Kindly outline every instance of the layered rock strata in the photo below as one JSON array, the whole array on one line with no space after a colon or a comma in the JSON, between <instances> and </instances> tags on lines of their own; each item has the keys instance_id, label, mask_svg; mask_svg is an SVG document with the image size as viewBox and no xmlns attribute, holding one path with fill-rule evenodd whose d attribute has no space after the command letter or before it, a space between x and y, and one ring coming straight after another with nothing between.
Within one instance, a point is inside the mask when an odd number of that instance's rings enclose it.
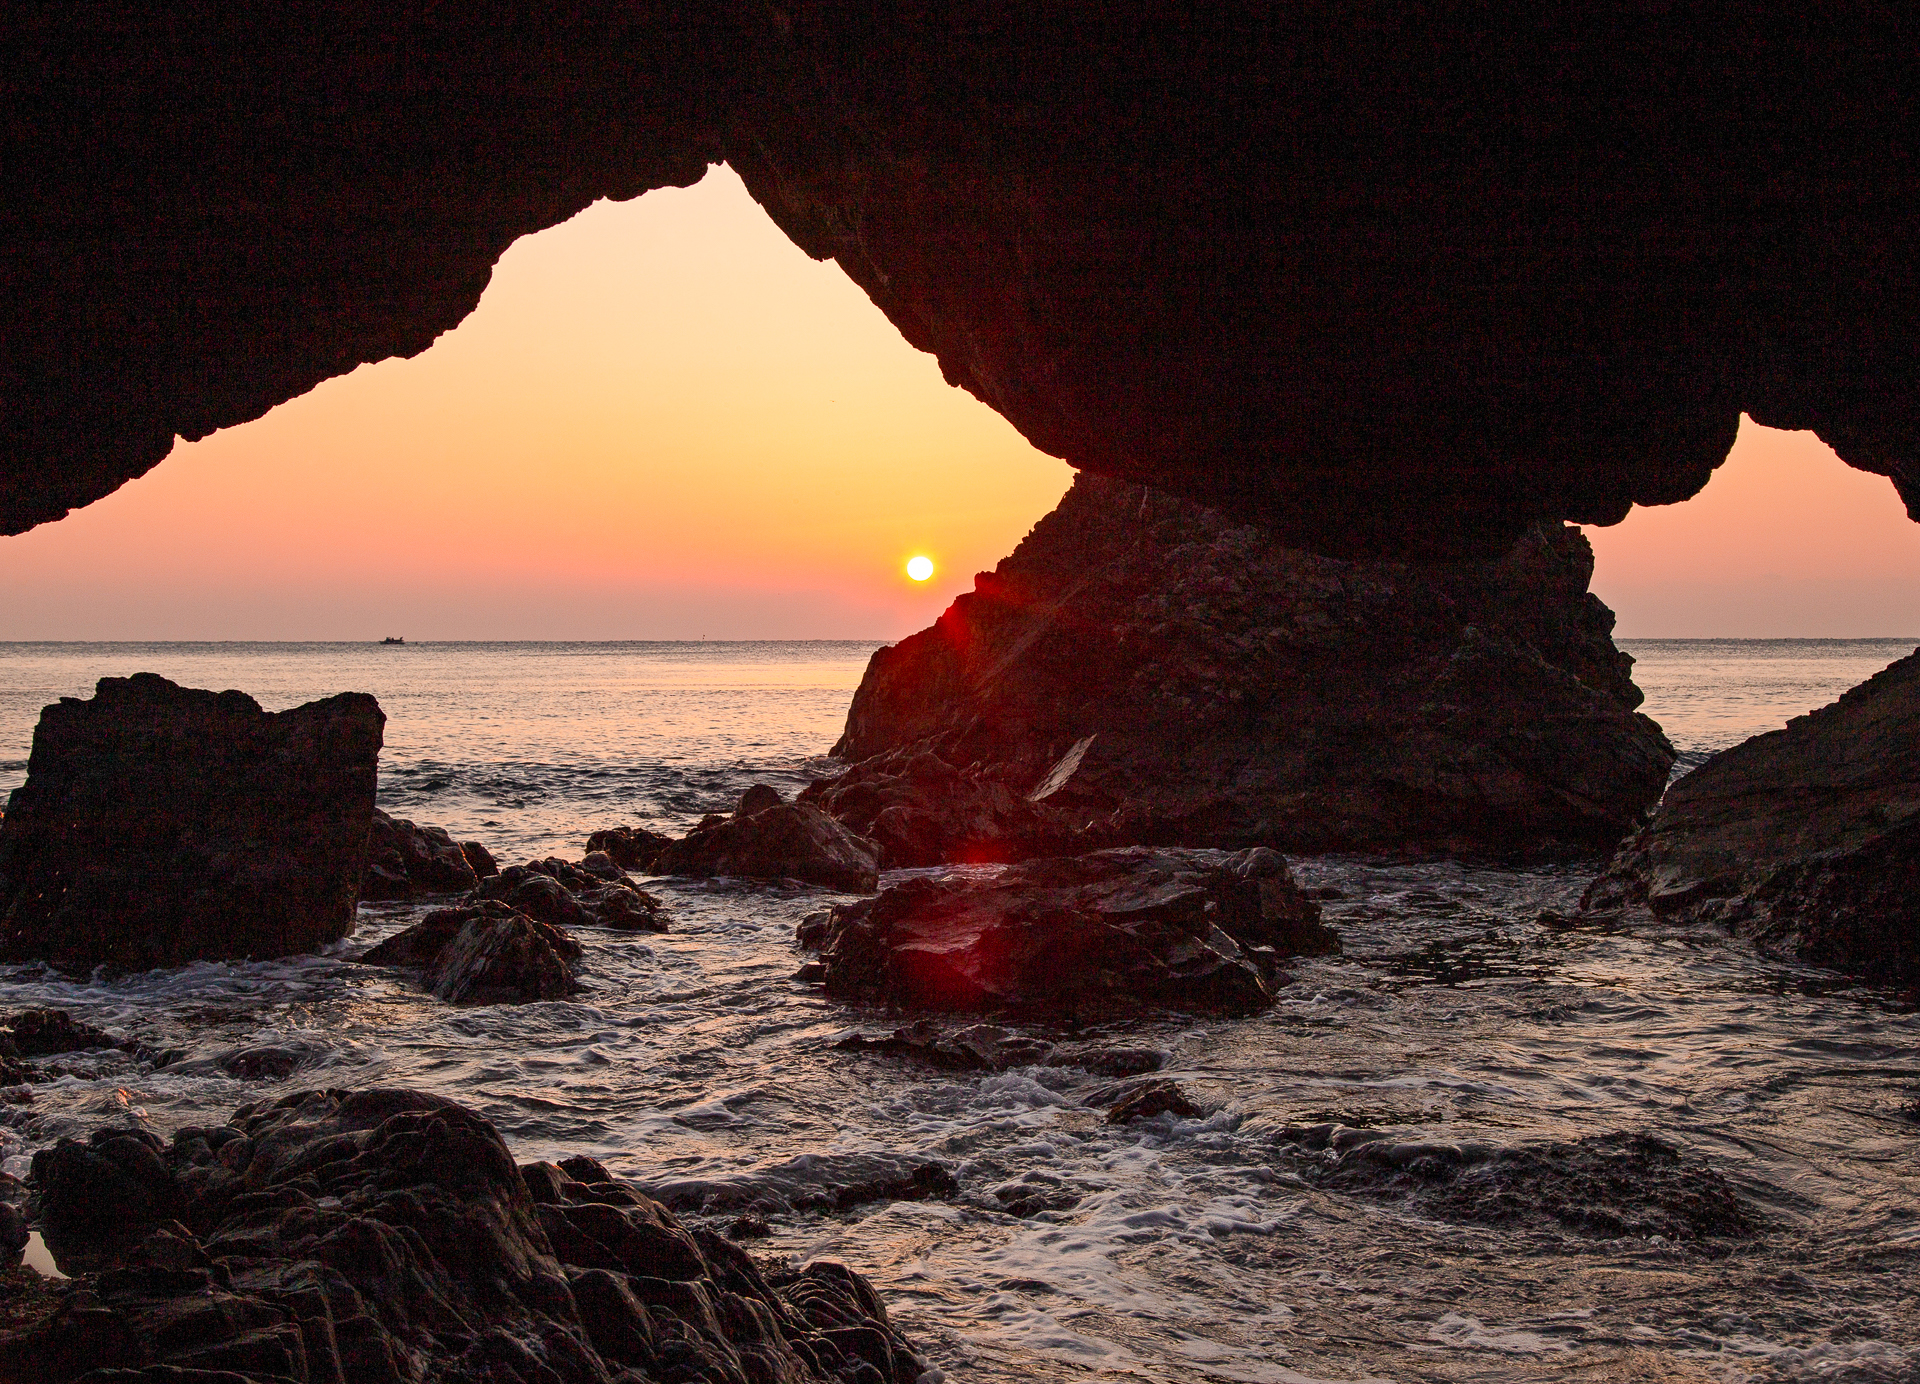
<instances>
[{"instance_id":1,"label":"layered rock strata","mask_svg":"<svg viewBox=\"0 0 1920 1384\"><path fill-rule=\"evenodd\" d=\"M0 126L11 213L0 235L0 528L14 532L105 494L188 439L243 421L362 362L417 353L472 310L506 246L601 199L691 182L724 157L797 245L840 264L912 343L1044 449L1086 468L1221 504L1325 550L1494 556L1537 520L1618 521L1631 503L1671 503L1696 492L1726 453L1742 410L1773 426L1812 429L1915 500L1916 288L1911 36L1899 7L1847 7L1812 25L1784 0L1618 14L1605 6L1537 5L1507 14L1407 6L1072 6L684 3L403 6L316 0L291 27L272 13L180 4L33 6L16 17L0 55L12 119Z\"/></svg>"},{"instance_id":2,"label":"layered rock strata","mask_svg":"<svg viewBox=\"0 0 1920 1384\"><path fill-rule=\"evenodd\" d=\"M1322 851L1352 849L1525 853L1612 847L1660 796L1674 754L1655 724L1640 714L1628 658L1611 644L1612 613L1588 591L1592 552L1580 533L1557 525L1532 532L1498 562L1429 567L1323 558L1281 545L1269 532L1165 494L1084 475L1007 559L952 604L933 627L874 654L833 753L862 763L807 795L888 844L890 863L918 863L931 843L950 860L993 849L1026 855L1064 829L1093 833L1083 840Z\"/></svg>"},{"instance_id":3,"label":"layered rock strata","mask_svg":"<svg viewBox=\"0 0 1920 1384\"><path fill-rule=\"evenodd\" d=\"M80 973L98 966L134 971L204 959L268 958L309 951L352 931L358 890L366 869L384 715L371 695L345 693L283 712L267 714L245 693L188 690L153 674L101 679L92 700L66 698L45 709L35 731L26 783L13 793L0 832L0 959L39 960Z\"/></svg>"},{"instance_id":4,"label":"layered rock strata","mask_svg":"<svg viewBox=\"0 0 1920 1384\"><path fill-rule=\"evenodd\" d=\"M820 979L835 998L938 1011L1008 1011L1077 1018L1163 1006L1246 1014L1272 1003L1283 958L1338 950L1338 937L1321 923L1317 907L1302 895L1280 855L1259 847L1230 857L1220 853L1131 848L1016 864L990 880L918 877L891 886L872 899L841 905L802 923L797 940L820 955Z\"/></svg>"},{"instance_id":5,"label":"layered rock strata","mask_svg":"<svg viewBox=\"0 0 1920 1384\"><path fill-rule=\"evenodd\" d=\"M168 1144L146 1131L104 1132L37 1153L31 1175L46 1243L69 1272L87 1270L0 1331L0 1379L62 1384L75 1379L277 1380L361 1384L634 1384L663 1379L802 1384L910 1384L924 1370L865 1279L836 1263L767 1266L710 1231L690 1227L586 1157L518 1167L488 1122L444 1098L403 1090L312 1091L240 1109L225 1127L181 1129Z\"/></svg>"},{"instance_id":6,"label":"layered rock strata","mask_svg":"<svg viewBox=\"0 0 1920 1384\"><path fill-rule=\"evenodd\" d=\"M1765 950L1881 978L1913 982L1920 974L1920 723L1920 651L1895 663L1833 703L1723 752L1675 783L1648 826L1626 842L1586 894L1583 907L1591 912L1641 904L1669 920L1718 925L1754 937Z\"/></svg>"}]
</instances>

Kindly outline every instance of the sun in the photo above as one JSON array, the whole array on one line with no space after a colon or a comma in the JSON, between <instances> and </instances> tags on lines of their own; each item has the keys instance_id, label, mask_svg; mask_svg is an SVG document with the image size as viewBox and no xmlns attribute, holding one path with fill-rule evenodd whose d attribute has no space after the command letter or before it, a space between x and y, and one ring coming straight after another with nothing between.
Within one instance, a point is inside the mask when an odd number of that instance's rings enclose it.
<instances>
[{"instance_id":1,"label":"sun","mask_svg":"<svg viewBox=\"0 0 1920 1384\"><path fill-rule=\"evenodd\" d=\"M906 571L910 578L917 582L927 581L932 575L934 571L934 564L930 558L924 555L917 555L910 558L906 565Z\"/></svg>"}]
</instances>

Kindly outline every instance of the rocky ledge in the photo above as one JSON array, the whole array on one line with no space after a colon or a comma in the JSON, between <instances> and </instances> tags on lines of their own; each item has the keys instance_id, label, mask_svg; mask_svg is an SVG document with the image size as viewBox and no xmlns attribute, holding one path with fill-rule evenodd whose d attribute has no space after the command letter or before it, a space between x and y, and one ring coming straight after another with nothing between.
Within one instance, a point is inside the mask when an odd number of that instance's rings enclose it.
<instances>
[{"instance_id":1,"label":"rocky ledge","mask_svg":"<svg viewBox=\"0 0 1920 1384\"><path fill-rule=\"evenodd\" d=\"M817 1262L800 1269L759 1261L711 1231L690 1227L586 1157L518 1167L492 1125L449 1100L407 1090L314 1091L240 1109L225 1127L181 1129L167 1145L146 1131L104 1132L38 1152L31 1176L42 1234L63 1268L80 1275L14 1310L0 1333L0 1380L55 1384L174 1380L226 1384L645 1384L662 1379L743 1384L911 1384L923 1369L866 1280L839 1264Z\"/></svg>"},{"instance_id":2,"label":"rocky ledge","mask_svg":"<svg viewBox=\"0 0 1920 1384\"><path fill-rule=\"evenodd\" d=\"M1674 784L1648 827L1627 841L1586 893L1582 909L1595 913L1639 904L1675 921L1717 924L1753 937L1767 951L1880 978L1909 982L1920 979L1920 934L1913 903L1920 886L1920 652L1915 652L1825 707L1719 754Z\"/></svg>"},{"instance_id":3,"label":"rocky ledge","mask_svg":"<svg viewBox=\"0 0 1920 1384\"><path fill-rule=\"evenodd\" d=\"M0 960L41 960L78 973L100 966L136 971L202 959L268 958L309 951L349 934L366 865L384 715L371 695L349 692L279 713L268 713L243 692L192 690L144 673L100 680L92 700L65 698L44 710L36 728L25 784L13 793L0 829Z\"/></svg>"},{"instance_id":4,"label":"rocky ledge","mask_svg":"<svg viewBox=\"0 0 1920 1384\"><path fill-rule=\"evenodd\" d=\"M1007 1011L1079 1019L1156 1006L1246 1014L1272 1003L1283 957L1336 951L1339 938L1321 923L1317 906L1303 896L1278 853L1259 847L1230 856L1219 852L1128 848L1012 865L993 879L911 878L870 899L834 907L801 923L799 944L820 954L817 975L835 998L941 1011Z\"/></svg>"},{"instance_id":5,"label":"rocky ledge","mask_svg":"<svg viewBox=\"0 0 1920 1384\"><path fill-rule=\"evenodd\" d=\"M1594 566L1585 537L1565 526L1537 527L1501 560L1436 567L1329 559L1280 545L1272 534L1159 492L1081 474L1056 510L931 628L874 654L834 753L856 764L806 796L885 845L888 865L940 860L1007 859L1058 849L1062 832L1089 844L1264 845L1305 852L1357 849L1519 854L1610 849L1660 796L1674 754L1655 724L1638 713L1630 659L1611 644L1612 613L1586 589Z\"/></svg>"}]
</instances>

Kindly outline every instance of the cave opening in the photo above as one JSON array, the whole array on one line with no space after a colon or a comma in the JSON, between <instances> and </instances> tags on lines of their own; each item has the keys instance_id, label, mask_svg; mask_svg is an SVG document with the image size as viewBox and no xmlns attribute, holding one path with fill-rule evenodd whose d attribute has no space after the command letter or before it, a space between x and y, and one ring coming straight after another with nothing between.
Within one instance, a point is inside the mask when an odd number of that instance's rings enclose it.
<instances>
[{"instance_id":1,"label":"cave opening","mask_svg":"<svg viewBox=\"0 0 1920 1384\"><path fill-rule=\"evenodd\" d=\"M506 250L476 311L419 355L360 366L247 423L176 448L160 467L61 521L0 542L0 579L10 591L0 639L590 639L895 638L926 623L977 568L991 567L1060 496L1071 469L1035 449L992 409L943 381L937 361L909 345L835 263L812 261L771 222L729 167L716 165L699 184L601 203ZM904 576L908 556L934 554L941 575L923 583Z\"/></svg>"}]
</instances>

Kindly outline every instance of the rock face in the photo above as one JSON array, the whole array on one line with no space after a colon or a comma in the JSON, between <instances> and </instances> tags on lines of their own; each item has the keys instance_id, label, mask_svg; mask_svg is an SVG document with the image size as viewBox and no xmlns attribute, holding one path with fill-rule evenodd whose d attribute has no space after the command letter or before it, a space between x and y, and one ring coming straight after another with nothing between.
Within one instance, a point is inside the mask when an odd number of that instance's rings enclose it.
<instances>
[{"instance_id":1,"label":"rock face","mask_svg":"<svg viewBox=\"0 0 1920 1384\"><path fill-rule=\"evenodd\" d=\"M878 886L878 848L817 808L807 803L783 801L776 790L764 784L748 788L732 816L711 816L686 837L665 847L652 863L651 872L664 875L715 876L797 880L847 892L871 892Z\"/></svg>"},{"instance_id":2,"label":"rock face","mask_svg":"<svg viewBox=\"0 0 1920 1384\"><path fill-rule=\"evenodd\" d=\"M1853 465L1891 476L1914 503L1917 312L1910 34L1899 6L1846 7L1813 24L1784 0L1635 14L1576 4L1530 6L1491 24L1474 8L1218 5L1197 21L1184 7L688 3L406 7L315 0L294 27L220 6L42 6L20 19L5 52L11 216L0 236L0 526L11 533L101 496L187 439L248 419L361 362L417 353L472 309L507 244L605 198L691 182L724 157L795 243L844 267L911 342L1043 449L1096 471L1202 498L1329 551L1495 555L1538 520L1618 521L1632 502L1669 503L1696 492L1726 453L1742 409L1771 426L1817 429Z\"/></svg>"},{"instance_id":3,"label":"rock face","mask_svg":"<svg viewBox=\"0 0 1920 1384\"><path fill-rule=\"evenodd\" d=\"M1656 725L1633 711L1642 698L1609 635L1613 616L1587 589L1593 560L1584 536L1559 526L1533 532L1500 562L1430 568L1326 559L1281 546L1266 532L1155 492L1084 476L1015 551L927 630L874 654L834 753L856 761L889 754L813 791L840 814L852 808L890 848L929 817L919 799L971 804L988 792L1031 799L1018 811L1105 832L1108 841L1237 847L1257 843L1292 850L1392 849L1520 852L1613 846L1658 798L1674 755Z\"/></svg>"},{"instance_id":4,"label":"rock face","mask_svg":"<svg viewBox=\"0 0 1920 1384\"><path fill-rule=\"evenodd\" d=\"M1920 979L1920 920L1913 901L1920 896L1920 656L1919 652L1895 663L1831 704L1717 755L1669 789L1650 825L1627 842L1588 891L1582 906L1592 911L1642 903L1666 918L1724 925L1755 937L1764 949L1872 976L1909 982Z\"/></svg>"},{"instance_id":5,"label":"rock face","mask_svg":"<svg viewBox=\"0 0 1920 1384\"><path fill-rule=\"evenodd\" d=\"M463 893L473 888L481 877L498 873L491 856L479 843L455 843L444 828L419 825L375 809L370 833L369 862L359 896L364 900L388 900L443 893Z\"/></svg>"},{"instance_id":6,"label":"rock face","mask_svg":"<svg viewBox=\"0 0 1920 1384\"><path fill-rule=\"evenodd\" d=\"M266 713L245 693L189 690L151 674L101 679L92 700L67 699L46 708L36 729L25 784L14 793L0 830L0 959L44 959L66 970L143 969L207 958L264 958L303 952L349 934L365 866L384 717L373 697L350 692L280 713Z\"/></svg>"},{"instance_id":7,"label":"rock face","mask_svg":"<svg viewBox=\"0 0 1920 1384\"><path fill-rule=\"evenodd\" d=\"M827 992L838 998L941 1011L1015 1011L1073 1018L1157 1006L1250 1014L1273 999L1280 958L1338 950L1338 937L1320 922L1317 906L1303 897L1277 853L1259 847L1230 857L1220 853L1130 848L1013 865L991 881L914 878L801 925L800 945L820 952Z\"/></svg>"},{"instance_id":8,"label":"rock face","mask_svg":"<svg viewBox=\"0 0 1920 1384\"><path fill-rule=\"evenodd\" d=\"M774 1269L703 1229L688 1230L660 1205L614 1181L591 1158L519 1168L488 1122L448 1100L407 1090L314 1091L240 1109L225 1128L179 1130L168 1145L146 1131L64 1141L35 1155L32 1178L47 1242L64 1267L108 1270L89 1282L63 1283L39 1318L0 1329L0 1376L62 1384L91 1370L153 1371L91 1379L294 1380L376 1384L632 1384L663 1379L815 1384L853 1380L911 1384L922 1369L866 1280L834 1262Z\"/></svg>"}]
</instances>

